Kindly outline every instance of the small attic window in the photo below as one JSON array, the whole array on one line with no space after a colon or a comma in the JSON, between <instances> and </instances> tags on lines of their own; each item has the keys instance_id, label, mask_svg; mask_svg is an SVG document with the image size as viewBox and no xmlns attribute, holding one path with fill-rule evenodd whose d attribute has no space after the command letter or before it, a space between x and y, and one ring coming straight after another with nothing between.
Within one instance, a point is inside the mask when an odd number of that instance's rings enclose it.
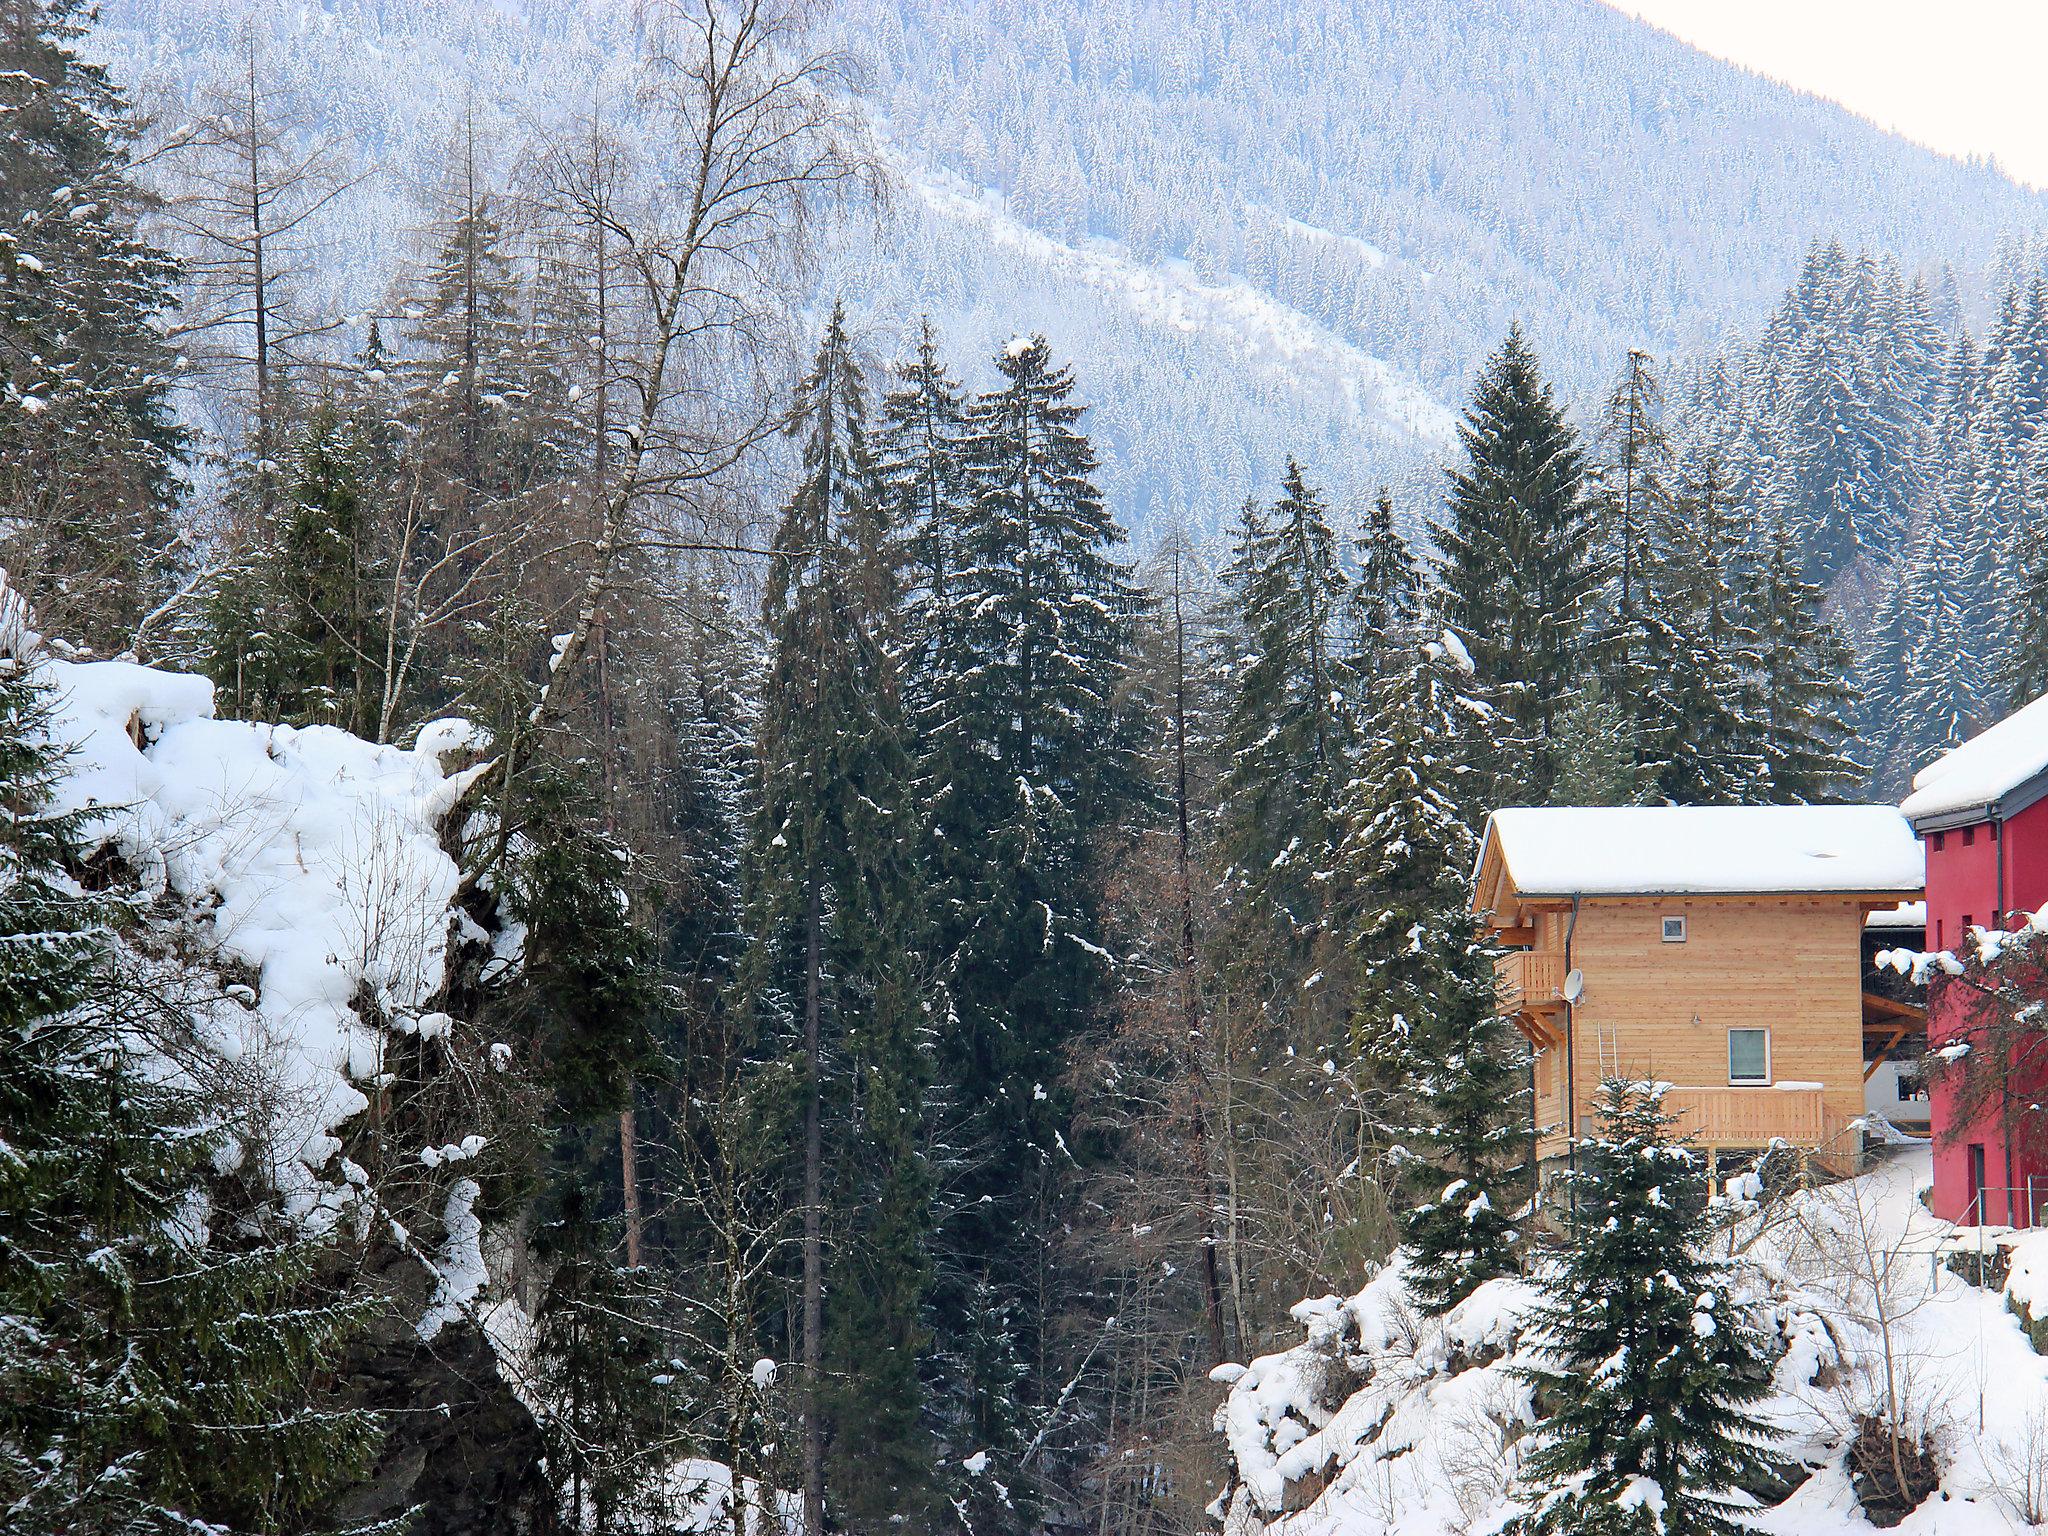
<instances>
[{"instance_id":1,"label":"small attic window","mask_svg":"<svg viewBox=\"0 0 2048 1536\"><path fill-rule=\"evenodd\" d=\"M1932 836L1932 846L1934 851L1938 852L1942 851L1945 845L1945 832L1937 831Z\"/></svg>"},{"instance_id":2,"label":"small attic window","mask_svg":"<svg viewBox=\"0 0 2048 1536\"><path fill-rule=\"evenodd\" d=\"M1966 826L1963 830L1962 838L1963 846L1969 847L1974 845L1976 838L1976 826Z\"/></svg>"},{"instance_id":3,"label":"small attic window","mask_svg":"<svg viewBox=\"0 0 2048 1536\"><path fill-rule=\"evenodd\" d=\"M1661 935L1663 943L1684 943L1687 939L1687 918L1682 915L1668 915L1661 918Z\"/></svg>"}]
</instances>

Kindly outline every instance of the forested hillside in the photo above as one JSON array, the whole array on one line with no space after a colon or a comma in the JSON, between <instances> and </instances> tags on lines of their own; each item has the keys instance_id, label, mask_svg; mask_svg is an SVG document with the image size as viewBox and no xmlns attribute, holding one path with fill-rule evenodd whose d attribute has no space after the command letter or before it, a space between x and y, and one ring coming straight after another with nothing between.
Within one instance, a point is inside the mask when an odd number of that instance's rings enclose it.
<instances>
[{"instance_id":1,"label":"forested hillside","mask_svg":"<svg viewBox=\"0 0 2048 1536\"><path fill-rule=\"evenodd\" d=\"M1384 480L1429 486L1476 361L1515 318L1545 352L1569 401L1591 407L1632 345L1666 357L1704 352L1775 298L1818 231L1919 265L1950 260L1969 278L1990 262L1997 235L2036 223L2043 204L1989 168L1960 165L1883 134L1841 110L1711 59L1592 0L1260 5L858 0L827 9L829 37L860 61L896 191L882 226L859 218L824 247L812 320L842 297L860 330L904 342L927 311L952 351L977 354L991 335L1031 327L1095 367L1107 495L1133 528L1172 514L1215 529L1294 452L1349 505ZM526 134L595 108L624 131L633 119L631 5L334 0L322 6L110 0L96 47L173 119L241 80L240 17L258 17L258 71L295 145L329 144L338 176L364 176L308 224L325 254L310 295L325 318L389 312L409 248L389 235L421 224L469 115L492 178L515 180Z\"/></svg>"},{"instance_id":2,"label":"forested hillside","mask_svg":"<svg viewBox=\"0 0 2048 1536\"><path fill-rule=\"evenodd\" d=\"M1384 224L1293 159L1369 120L1268 80L1282 153L1245 148L1194 103L1285 50L1315 83L1360 47L1391 70L1480 56L1542 95L1500 30L1425 7L1365 43L1159 18L1140 71L1067 38L1075 85L996 89L1013 46L1049 76L1059 30L934 15L919 34L995 113L1092 96L1158 109L1159 187L1074 207L1015 134L958 129L960 218L912 235L881 218L915 148L908 33L876 84L834 45L873 16L758 0L668 0L640 11L279 11L282 38L182 7L100 40L75 0L0 6L0 1159L0 1505L51 1531L330 1530L863 1533L1207 1530L1226 1479L1210 1370L1294 1343L1303 1295L1350 1294L1395 1252L1417 1309L1435 1318L1530 1267L1526 1044L1499 1009L1492 943L1465 886L1479 829L1501 803L1785 803L1847 798L1966 724L1927 691L1964 604L1982 612L1973 719L2038 685L2038 481L2048 304L2023 241L2002 256L2009 296L1979 343L1931 255L2032 206L1986 173L1942 164L1716 66L1685 63L1754 144L1767 106L1816 178L1767 218L1741 152L1655 165L1742 210L1715 234L1621 218L1629 177L1572 164L1527 197L1641 245L1557 251L1460 152L1388 185L1463 184L1492 214L1391 192ZM1557 1234L1567 1279L1660 1298L1637 1385L1692 1394L1655 1455L1698 1457L1707 1493L1765 1474L1734 1442L1778 1346L1746 1326L1700 1331L1695 1313L1746 1304L1719 1265L1687 1259L1674 1286L1587 1221ZM1674 1254L1708 1238L1705 1179L1649 1099L1615 1091L1604 1201ZM1528 13L1588 75L1576 112L1623 146L1648 122L1615 61L1683 56L1597 10ZM1538 1501L1571 1531L1615 1344L1596 1332L1553 1378ZM1686 273L1775 290L1774 241L1795 285L1696 367L1628 346L1653 314L1670 342L1720 328ZM1301 222L1268 248L1204 254L1194 188L1251 174ZM1067 284L1060 264L947 271L940 231L983 254L1075 244L1103 279ZM148 61L213 69L146 127L128 93ZM1372 415L1390 401L1433 428L1423 490ZM1312 377L1361 391L1322 417L1257 391ZM1047 228L1026 238L975 187L1010 176ZM1465 268L1428 242L1474 221L1498 226ZM1661 299L1615 252L1672 245ZM1230 360L1248 325L1283 342L1274 371ZM1421 83L1371 107L1439 122ZM1144 486L1204 462L1185 509ZM603 42L606 90L584 95L574 63ZM1290 249L1330 256L1313 306ZM421 175L361 182L367 151ZM1903 254L1850 256L1833 228Z\"/></svg>"}]
</instances>

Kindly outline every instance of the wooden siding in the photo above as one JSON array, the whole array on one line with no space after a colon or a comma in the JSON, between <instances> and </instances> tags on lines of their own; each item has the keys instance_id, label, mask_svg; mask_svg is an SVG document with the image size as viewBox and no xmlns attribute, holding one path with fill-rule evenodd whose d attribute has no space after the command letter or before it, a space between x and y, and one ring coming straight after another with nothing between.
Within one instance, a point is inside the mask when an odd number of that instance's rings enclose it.
<instances>
[{"instance_id":1,"label":"wooden siding","mask_svg":"<svg viewBox=\"0 0 2048 1536\"><path fill-rule=\"evenodd\" d=\"M1572 1011L1571 1080L1582 1128L1591 1129L1591 1106L1604 1071L1660 1080L1677 1088L1669 1101L1708 1146L1752 1146L1776 1136L1849 1154L1855 1150L1847 1122L1862 1112L1861 932L1868 901L1852 896L1713 898L1608 898L1582 903L1571 931L1570 964L1585 975L1584 995ZM1566 1051L1560 1046L1539 1053L1535 1114L1541 1131L1540 1156L1563 1152ZM1726 1032L1752 1026L1771 1030L1771 1083L1818 1083L1817 1090L1729 1084ZM1535 913L1540 950L1563 952L1568 912ZM1663 942L1661 918L1686 916L1688 937L1681 943Z\"/></svg>"}]
</instances>

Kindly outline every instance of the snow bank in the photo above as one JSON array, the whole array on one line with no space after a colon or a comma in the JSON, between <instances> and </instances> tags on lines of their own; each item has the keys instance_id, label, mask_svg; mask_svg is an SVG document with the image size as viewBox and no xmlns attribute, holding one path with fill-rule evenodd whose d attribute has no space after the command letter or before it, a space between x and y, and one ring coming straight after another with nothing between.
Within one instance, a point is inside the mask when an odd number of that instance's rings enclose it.
<instances>
[{"instance_id":1,"label":"snow bank","mask_svg":"<svg viewBox=\"0 0 2048 1536\"><path fill-rule=\"evenodd\" d=\"M1988 807L2048 769L2048 695L2044 695L1935 761L1915 775L1913 792L1902 804L1903 815L1914 820Z\"/></svg>"},{"instance_id":2,"label":"snow bank","mask_svg":"<svg viewBox=\"0 0 2048 1536\"><path fill-rule=\"evenodd\" d=\"M1496 811L1488 822L1517 890L1525 896L1717 893L1916 891L1924 886L1923 850L1904 815L1889 805L1822 806L1551 808L1513 808Z\"/></svg>"},{"instance_id":3,"label":"snow bank","mask_svg":"<svg viewBox=\"0 0 2048 1536\"><path fill-rule=\"evenodd\" d=\"M2020 1512L2029 1465L2037 1489L2048 1463L2048 1361L2035 1353L2001 1292L1974 1287L1938 1262L1952 1229L1930 1216L1917 1198L1931 1173L1924 1144L1855 1179L1748 1218L1734 1233L1742 1292L1780 1348L1765 1413L1779 1426L1796 1488L1756 1522L1766 1536L1868 1536L1845 1459L1851 1425L1882 1389L1885 1349L1877 1314L1889 1314L1903 1396L1931 1434L1942 1486L1897 1528L1905 1536L1984 1536L2028 1528ZM1213 1373L1228 1390L1215 1418L1237 1470L1232 1490L1218 1505L1228 1536L1461 1536L1492 1531L1519 1510L1514 1477L1534 1408L1517 1372L1534 1291L1517 1281L1492 1282L1438 1323L1421 1318L1406 1302L1397 1261L1349 1299L1325 1298L1296 1310L1306 1337L1291 1349ZM2048 1235L2034 1236L2015 1250L2012 1287L2048 1286Z\"/></svg>"},{"instance_id":4,"label":"snow bank","mask_svg":"<svg viewBox=\"0 0 2048 1536\"><path fill-rule=\"evenodd\" d=\"M668 1501L674 1522L673 1528L685 1532L726 1533L733 1531L734 1479L730 1466L709 1459L684 1458L669 1470ZM751 1478L739 1479L739 1502L744 1508L742 1536L771 1536L802 1529L802 1500L796 1495L771 1489Z\"/></svg>"},{"instance_id":5,"label":"snow bank","mask_svg":"<svg viewBox=\"0 0 2048 1536\"><path fill-rule=\"evenodd\" d=\"M137 873L144 895L172 907L222 978L218 997L194 1019L204 1041L224 1057L260 1070L271 1111L263 1153L288 1213L317 1230L348 1202L347 1180L318 1178L340 1147L332 1131L367 1106L363 1090L381 1071L379 1023L414 1020L442 982L458 868L439 843L439 823L468 780L443 768L442 756L471 742L464 722L440 722L423 731L415 750L371 744L337 728L274 726L216 719L208 680L123 662L72 663L48 658L38 671L53 687L54 735L72 750L57 796L60 809L96 809L93 838Z\"/></svg>"}]
</instances>

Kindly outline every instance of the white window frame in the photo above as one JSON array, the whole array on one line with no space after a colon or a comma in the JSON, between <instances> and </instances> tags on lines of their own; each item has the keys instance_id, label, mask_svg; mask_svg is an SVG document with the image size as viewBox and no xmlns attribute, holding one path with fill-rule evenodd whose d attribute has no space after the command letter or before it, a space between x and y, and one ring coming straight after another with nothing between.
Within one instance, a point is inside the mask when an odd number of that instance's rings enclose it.
<instances>
[{"instance_id":1,"label":"white window frame","mask_svg":"<svg viewBox=\"0 0 2048 1536\"><path fill-rule=\"evenodd\" d=\"M1728 1081L1731 1086L1767 1086L1773 1081L1771 1032L1768 1027L1756 1026L1730 1027L1727 1033L1727 1049ZM1764 1063L1762 1076L1738 1078L1735 1074L1735 1067L1733 1055L1733 1036L1738 1033L1756 1033L1764 1036Z\"/></svg>"},{"instance_id":2,"label":"white window frame","mask_svg":"<svg viewBox=\"0 0 2048 1536\"><path fill-rule=\"evenodd\" d=\"M1688 941L1688 921L1685 915L1663 915L1661 919L1661 938L1664 943L1683 943Z\"/></svg>"}]
</instances>

